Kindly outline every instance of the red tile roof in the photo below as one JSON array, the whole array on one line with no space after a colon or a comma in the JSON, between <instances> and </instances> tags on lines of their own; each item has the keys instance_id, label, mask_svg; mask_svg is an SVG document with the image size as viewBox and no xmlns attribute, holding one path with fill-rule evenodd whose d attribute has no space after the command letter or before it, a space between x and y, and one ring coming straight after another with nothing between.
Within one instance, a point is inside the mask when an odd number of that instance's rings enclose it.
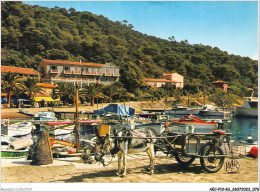
<instances>
[{"instance_id":1,"label":"red tile roof","mask_svg":"<svg viewBox=\"0 0 260 192\"><path fill-rule=\"evenodd\" d=\"M43 88L57 88L57 86L49 83L37 83L37 86Z\"/></svg>"},{"instance_id":2,"label":"red tile roof","mask_svg":"<svg viewBox=\"0 0 260 192\"><path fill-rule=\"evenodd\" d=\"M38 75L38 72L32 69L28 68L10 67L12 66L1 66L1 72L9 72L9 71L13 73L23 74L34 75Z\"/></svg>"},{"instance_id":3,"label":"red tile roof","mask_svg":"<svg viewBox=\"0 0 260 192\"><path fill-rule=\"evenodd\" d=\"M85 66L100 67L104 67L105 64L88 63L78 62L65 61L59 60L50 60L42 59L42 62L44 62L48 64L53 64L68 65L72 65Z\"/></svg>"},{"instance_id":4,"label":"red tile roof","mask_svg":"<svg viewBox=\"0 0 260 192\"><path fill-rule=\"evenodd\" d=\"M173 81L165 79L144 79L144 81L149 82L176 82L174 81Z\"/></svg>"},{"instance_id":5,"label":"red tile roof","mask_svg":"<svg viewBox=\"0 0 260 192\"><path fill-rule=\"evenodd\" d=\"M224 81L218 80L219 81L211 82L213 84L228 84L228 83Z\"/></svg>"}]
</instances>

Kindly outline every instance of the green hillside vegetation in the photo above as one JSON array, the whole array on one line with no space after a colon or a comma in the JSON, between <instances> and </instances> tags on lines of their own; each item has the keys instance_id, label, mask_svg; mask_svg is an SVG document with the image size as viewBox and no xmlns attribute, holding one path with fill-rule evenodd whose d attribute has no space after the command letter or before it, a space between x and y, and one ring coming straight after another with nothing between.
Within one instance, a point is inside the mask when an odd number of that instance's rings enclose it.
<instances>
[{"instance_id":1,"label":"green hillside vegetation","mask_svg":"<svg viewBox=\"0 0 260 192\"><path fill-rule=\"evenodd\" d=\"M67 9L56 7L51 9L44 7L27 5L20 2L11 2L6 1L1 3L1 8L2 12L1 19L2 24L1 31L1 61L3 65L32 68L37 69L39 63L42 59L63 60L102 63L111 62L119 66L121 75L120 80L128 92L135 94L137 99L148 97L158 98L170 96L191 94L195 95L203 91L208 95L215 93L215 89L212 87L211 82L217 80L227 81L231 89L228 94L234 94L240 97L251 95L247 88L258 89L258 62L247 57L243 57L229 54L216 47L207 46L200 44L189 44L187 39L180 42L175 41L174 35L167 40L162 39L135 31L134 26L126 21L111 21L107 18L101 15L96 15L89 12L78 12L73 8ZM173 88L158 90L154 90L146 86L143 81L144 78L161 78L162 73L177 72L185 77L185 88L177 91Z\"/></svg>"}]
</instances>

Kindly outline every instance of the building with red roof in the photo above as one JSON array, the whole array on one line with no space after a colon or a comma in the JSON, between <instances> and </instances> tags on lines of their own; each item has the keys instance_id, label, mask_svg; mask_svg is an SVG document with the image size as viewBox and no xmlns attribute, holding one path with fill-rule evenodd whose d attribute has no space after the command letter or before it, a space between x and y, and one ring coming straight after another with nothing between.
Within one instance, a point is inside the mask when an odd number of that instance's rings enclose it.
<instances>
[{"instance_id":1,"label":"building with red roof","mask_svg":"<svg viewBox=\"0 0 260 192\"><path fill-rule=\"evenodd\" d=\"M38 70L40 73L42 83L49 83L53 84L59 82L69 82L73 83L78 82L79 86L85 86L91 83L95 83L110 84L114 82L119 80L119 67L111 63L102 64L92 63L76 62L57 60L52 60L42 59L39 65Z\"/></svg>"},{"instance_id":2,"label":"building with red roof","mask_svg":"<svg viewBox=\"0 0 260 192\"><path fill-rule=\"evenodd\" d=\"M212 84L217 88L221 88L224 92L228 92L226 91L231 87L228 86L228 82L223 81L219 80L217 81L211 82L211 84Z\"/></svg>"},{"instance_id":3,"label":"building with red roof","mask_svg":"<svg viewBox=\"0 0 260 192\"><path fill-rule=\"evenodd\" d=\"M13 73L17 73L21 78L24 77L39 77L39 73L33 69L29 68L11 67L13 66L1 66L1 73L9 72Z\"/></svg>"},{"instance_id":4,"label":"building with red roof","mask_svg":"<svg viewBox=\"0 0 260 192\"><path fill-rule=\"evenodd\" d=\"M167 83L171 84L176 86L176 88L183 88L184 84L184 77L180 75L177 73L172 73L170 74L163 74L163 79L149 79L147 78L143 80L149 85L149 86L159 88L166 84Z\"/></svg>"}]
</instances>

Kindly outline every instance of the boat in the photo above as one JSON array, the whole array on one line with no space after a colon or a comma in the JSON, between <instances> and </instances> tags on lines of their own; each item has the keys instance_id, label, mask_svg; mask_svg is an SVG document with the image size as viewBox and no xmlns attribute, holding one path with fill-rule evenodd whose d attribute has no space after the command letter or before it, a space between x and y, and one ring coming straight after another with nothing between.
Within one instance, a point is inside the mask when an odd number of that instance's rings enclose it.
<instances>
[{"instance_id":1,"label":"boat","mask_svg":"<svg viewBox=\"0 0 260 192\"><path fill-rule=\"evenodd\" d=\"M202 109L199 111L198 115L201 116L227 116L231 114L231 111L226 111L222 109L215 107L212 105L204 105Z\"/></svg>"},{"instance_id":2,"label":"boat","mask_svg":"<svg viewBox=\"0 0 260 192\"><path fill-rule=\"evenodd\" d=\"M248 145L258 145L258 141L254 141L252 137L246 137L248 138L244 141L240 141L240 143Z\"/></svg>"},{"instance_id":3,"label":"boat","mask_svg":"<svg viewBox=\"0 0 260 192\"><path fill-rule=\"evenodd\" d=\"M193 108L185 107L179 104L174 105L175 107L170 110L165 110L165 114L168 115L198 115L200 110L202 109L200 108Z\"/></svg>"},{"instance_id":4,"label":"boat","mask_svg":"<svg viewBox=\"0 0 260 192\"><path fill-rule=\"evenodd\" d=\"M34 116L35 123L36 129L36 134L40 131L38 130L44 129L45 125L44 123L47 122L51 121L52 122L57 120L56 116L55 118L55 113L53 112L47 112L43 111L45 112L37 112Z\"/></svg>"},{"instance_id":5,"label":"boat","mask_svg":"<svg viewBox=\"0 0 260 192\"><path fill-rule=\"evenodd\" d=\"M34 116L34 120L39 121L55 121L58 119L55 117L55 113L53 112L47 112L43 111L45 112L37 112Z\"/></svg>"},{"instance_id":6,"label":"boat","mask_svg":"<svg viewBox=\"0 0 260 192\"><path fill-rule=\"evenodd\" d=\"M29 149L19 150L6 150L2 149L4 150L1 149L1 157L4 158L20 158L27 157L29 153Z\"/></svg>"},{"instance_id":7,"label":"boat","mask_svg":"<svg viewBox=\"0 0 260 192\"><path fill-rule=\"evenodd\" d=\"M23 121L24 122L19 122L9 125L8 125L1 127L1 132L11 137L20 137L24 136L31 135L32 130L36 128L35 127L32 123L33 122L29 122Z\"/></svg>"},{"instance_id":8,"label":"boat","mask_svg":"<svg viewBox=\"0 0 260 192\"><path fill-rule=\"evenodd\" d=\"M31 117L35 115L31 112L26 110L25 110L21 108L20 110L19 108L19 113L22 113L23 114Z\"/></svg>"},{"instance_id":9,"label":"boat","mask_svg":"<svg viewBox=\"0 0 260 192\"><path fill-rule=\"evenodd\" d=\"M178 126L178 125L186 127L192 125L195 129L199 128L200 129L209 129L213 130L218 128L218 123L217 123L213 121L207 122L209 121L204 121L194 116L183 116L180 120L172 121L171 123L176 126Z\"/></svg>"},{"instance_id":10,"label":"boat","mask_svg":"<svg viewBox=\"0 0 260 192\"><path fill-rule=\"evenodd\" d=\"M27 156L29 152L29 147L33 144L32 139L31 139L28 137L17 138L8 136L6 135L1 135L1 157L4 158L18 158L27 157Z\"/></svg>"},{"instance_id":11,"label":"boat","mask_svg":"<svg viewBox=\"0 0 260 192\"><path fill-rule=\"evenodd\" d=\"M165 122L160 122L156 123L150 123L142 124L138 124L134 127L137 129L140 128L145 128L143 127L148 128L149 128L153 130L154 130L157 135L160 135L165 131L166 127Z\"/></svg>"},{"instance_id":12,"label":"boat","mask_svg":"<svg viewBox=\"0 0 260 192\"><path fill-rule=\"evenodd\" d=\"M247 96L243 102L242 106L238 106L236 107L235 108L234 112L235 116L254 117L258 117L258 98L248 97Z\"/></svg>"}]
</instances>

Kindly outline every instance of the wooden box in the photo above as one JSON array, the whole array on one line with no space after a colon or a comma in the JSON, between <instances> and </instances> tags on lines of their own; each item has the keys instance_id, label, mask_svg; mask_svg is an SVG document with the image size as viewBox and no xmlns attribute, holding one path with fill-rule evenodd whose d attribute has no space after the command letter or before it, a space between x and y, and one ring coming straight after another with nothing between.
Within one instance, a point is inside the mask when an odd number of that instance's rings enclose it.
<instances>
[{"instance_id":1,"label":"wooden box","mask_svg":"<svg viewBox=\"0 0 260 192\"><path fill-rule=\"evenodd\" d=\"M110 131L110 126L108 125L101 124L98 131L98 135L100 136L104 136L109 135Z\"/></svg>"}]
</instances>

